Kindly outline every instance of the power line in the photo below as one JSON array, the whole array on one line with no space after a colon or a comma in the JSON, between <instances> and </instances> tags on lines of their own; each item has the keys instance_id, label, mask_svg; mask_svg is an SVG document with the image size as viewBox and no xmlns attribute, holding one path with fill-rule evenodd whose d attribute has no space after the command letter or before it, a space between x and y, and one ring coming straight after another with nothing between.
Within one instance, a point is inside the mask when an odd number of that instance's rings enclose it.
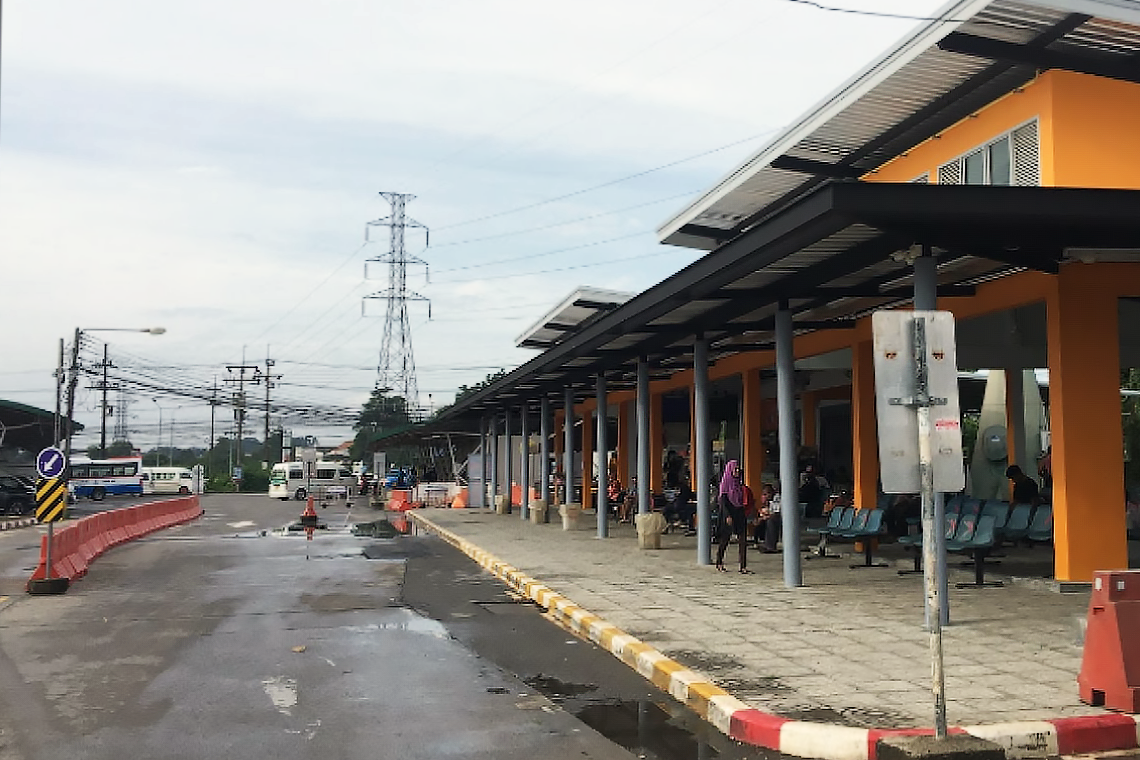
<instances>
[{"instance_id":1,"label":"power line","mask_svg":"<svg viewBox=\"0 0 1140 760\"><path fill-rule=\"evenodd\" d=\"M589 215L555 223L481 237L450 242L438 243L432 246L433 250L450 246L455 246L501 239L539 231L543 231L582 222L626 212L650 206L669 201L692 197L699 191L689 191L618 209Z\"/></svg>"},{"instance_id":2,"label":"power line","mask_svg":"<svg viewBox=\"0 0 1140 760\"><path fill-rule=\"evenodd\" d=\"M781 129L777 127L709 150L603 183L565 194L522 206L438 227L437 231L460 227L521 212L571 198L616 185L670 168L749 142L771 135Z\"/></svg>"},{"instance_id":3,"label":"power line","mask_svg":"<svg viewBox=\"0 0 1140 760\"><path fill-rule=\"evenodd\" d=\"M438 269L437 272L450 272L474 269L479 269L484 267L529 260L597 246L628 239L644 236L646 231L636 232L612 238L590 242L536 254L529 254L482 262L474 264Z\"/></svg>"},{"instance_id":4,"label":"power line","mask_svg":"<svg viewBox=\"0 0 1140 760\"><path fill-rule=\"evenodd\" d=\"M878 11L873 11L826 5L815 0L781 0L785 2L809 6L822 11L872 17L922 21L940 21L950 23L963 23L971 19L956 19L943 16L927 16Z\"/></svg>"},{"instance_id":5,"label":"power line","mask_svg":"<svg viewBox=\"0 0 1140 760\"><path fill-rule=\"evenodd\" d=\"M703 252L694 252L686 249L674 248L668 248L653 253L613 259L601 262L573 265L558 268L521 272L490 277L478 277L443 281L449 284L457 284L487 280L494 281L544 274L563 272L581 269L602 267L625 262L650 258L659 258L665 255L679 253L685 253L690 254L699 253L703 256Z\"/></svg>"}]
</instances>

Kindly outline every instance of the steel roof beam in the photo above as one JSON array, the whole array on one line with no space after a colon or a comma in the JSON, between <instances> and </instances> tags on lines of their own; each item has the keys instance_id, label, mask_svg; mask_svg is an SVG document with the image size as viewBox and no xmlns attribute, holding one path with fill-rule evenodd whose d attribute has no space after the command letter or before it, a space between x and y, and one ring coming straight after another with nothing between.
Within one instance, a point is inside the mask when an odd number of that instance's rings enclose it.
<instances>
[{"instance_id":1,"label":"steel roof beam","mask_svg":"<svg viewBox=\"0 0 1140 760\"><path fill-rule=\"evenodd\" d=\"M1140 83L1140 66L1133 57L1120 55L1112 56L1089 56L1070 52L1031 47L964 33L956 32L949 35L937 44L942 50L980 58L1020 65L1032 66L1039 69L1060 69L1136 83Z\"/></svg>"},{"instance_id":2,"label":"steel roof beam","mask_svg":"<svg viewBox=\"0 0 1140 760\"><path fill-rule=\"evenodd\" d=\"M1008 92L1030 81L1037 72L1029 68L1000 88L1001 92L991 92L990 86L998 79L1014 73L1018 64L1006 61L997 61L990 66L919 109L839 161L836 166L859 166L865 173L881 165L884 161L861 162L882 152L887 159L894 158L947 128ZM704 237L719 241L732 238L754 226L783 207L816 190L828 178L814 174L801 185L743 219L731 230L717 230L717 236L704 234L710 229L693 223L684 225L677 231L696 237ZM1063 37L1091 19L1090 15L1073 13L1025 44L1027 48L1043 48Z\"/></svg>"},{"instance_id":3,"label":"steel roof beam","mask_svg":"<svg viewBox=\"0 0 1140 760\"><path fill-rule=\"evenodd\" d=\"M769 165L774 168L828 178L837 179L859 179L866 171L854 167L795 157L785 154L774 159Z\"/></svg>"}]
</instances>

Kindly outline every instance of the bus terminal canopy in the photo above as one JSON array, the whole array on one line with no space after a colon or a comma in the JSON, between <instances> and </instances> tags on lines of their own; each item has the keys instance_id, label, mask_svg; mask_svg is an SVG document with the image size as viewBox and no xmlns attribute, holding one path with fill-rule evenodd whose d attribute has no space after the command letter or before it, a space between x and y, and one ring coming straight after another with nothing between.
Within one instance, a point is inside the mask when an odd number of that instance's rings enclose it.
<instances>
[{"instance_id":1,"label":"bus terminal canopy","mask_svg":"<svg viewBox=\"0 0 1140 760\"><path fill-rule=\"evenodd\" d=\"M774 314L783 301L795 316L793 332L848 328L861 316L912 300L913 259L925 245L939 255L939 295L971 296L976 285L1023 269L1054 273L1065 260L1140 261L1140 191L1092 189L830 182L819 186L775 212L743 234L547 349L544 353L486 387L465 397L432 421L454 429L460 420L474 429L486 411L580 386L585 392L600 371L612 378L610 388L632 387L638 358L645 357L658 373L671 373L691 364L692 338L700 334L710 341L710 359L774 347Z\"/></svg>"},{"instance_id":2,"label":"bus terminal canopy","mask_svg":"<svg viewBox=\"0 0 1140 760\"><path fill-rule=\"evenodd\" d=\"M0 400L0 447L9 448L20 448L31 451L38 451L56 443L53 436L54 426L54 413L46 410L12 401ZM72 422L73 431L80 431L84 428L80 423Z\"/></svg>"},{"instance_id":3,"label":"bus terminal canopy","mask_svg":"<svg viewBox=\"0 0 1140 760\"><path fill-rule=\"evenodd\" d=\"M795 334L854 327L856 319L879 309L906 305L913 298L913 260L925 248L938 257L938 295L970 297L979 284L1027 270L1056 273L1064 261L1140 261L1140 190L1043 187L1037 148L1021 152L1030 162L1011 171L1010 187L931 183L926 175L905 183L874 182L885 165L1054 69L1140 84L1140 2L1122 0L953 0L785 129L758 152L660 227L661 242L710 251L701 259L626 302L547 338L540 355L476 392L467 394L426 424L429 429L478 429L479 418L492 410L576 388L585 396L597 373L605 372L612 391L632 387L636 361L646 358L656 379L691 366L693 338L706 337L713 362L732 354L773 349L775 312L784 304L793 313Z\"/></svg>"}]
</instances>

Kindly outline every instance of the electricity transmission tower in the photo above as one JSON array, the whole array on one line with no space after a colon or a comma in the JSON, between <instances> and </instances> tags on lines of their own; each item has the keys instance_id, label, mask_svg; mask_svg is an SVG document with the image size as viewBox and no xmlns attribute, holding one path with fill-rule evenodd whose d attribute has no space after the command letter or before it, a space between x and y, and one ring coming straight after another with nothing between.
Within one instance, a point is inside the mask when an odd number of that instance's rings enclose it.
<instances>
[{"instance_id":1,"label":"electricity transmission tower","mask_svg":"<svg viewBox=\"0 0 1140 760\"><path fill-rule=\"evenodd\" d=\"M113 431L113 442L128 441L128 408L130 403L128 393L121 386L118 390L117 401L114 408L115 421Z\"/></svg>"},{"instance_id":2,"label":"electricity transmission tower","mask_svg":"<svg viewBox=\"0 0 1140 760\"><path fill-rule=\"evenodd\" d=\"M428 315L430 320L430 300L406 287L407 265L422 265L427 268L427 262L417 257L408 255L405 246L405 228L424 229L426 247L428 228L405 215L405 206L415 195L390 192L379 193L392 207L388 217L369 222L366 227L366 241L369 227L387 226L390 231L390 245L388 253L365 261L365 276L368 277L368 264L374 262L388 265L388 289L365 296L365 300L382 299L386 301L386 315L377 371L377 388L387 389L404 398L409 415L414 419L421 418L410 325L408 321L407 306L408 301L422 301L428 303Z\"/></svg>"}]
</instances>

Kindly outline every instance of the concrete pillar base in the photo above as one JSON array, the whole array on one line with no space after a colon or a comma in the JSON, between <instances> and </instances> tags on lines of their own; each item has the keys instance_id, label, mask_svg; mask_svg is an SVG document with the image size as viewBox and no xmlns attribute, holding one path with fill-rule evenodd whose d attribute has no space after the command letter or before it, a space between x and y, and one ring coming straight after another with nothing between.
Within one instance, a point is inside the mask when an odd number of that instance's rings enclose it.
<instances>
[{"instance_id":1,"label":"concrete pillar base","mask_svg":"<svg viewBox=\"0 0 1140 760\"><path fill-rule=\"evenodd\" d=\"M530 511L530 520L532 524L540 524L548 522L546 514L547 506L546 501L542 499L536 499L531 502Z\"/></svg>"},{"instance_id":2,"label":"concrete pillar base","mask_svg":"<svg viewBox=\"0 0 1140 760\"><path fill-rule=\"evenodd\" d=\"M650 512L635 515L635 522L638 538L638 545L640 549L660 549L661 536L666 526L662 513Z\"/></svg>"},{"instance_id":3,"label":"concrete pillar base","mask_svg":"<svg viewBox=\"0 0 1140 760\"><path fill-rule=\"evenodd\" d=\"M562 518L562 526L564 531L577 530L582 507L580 503L565 503L560 506L559 511Z\"/></svg>"}]
</instances>

